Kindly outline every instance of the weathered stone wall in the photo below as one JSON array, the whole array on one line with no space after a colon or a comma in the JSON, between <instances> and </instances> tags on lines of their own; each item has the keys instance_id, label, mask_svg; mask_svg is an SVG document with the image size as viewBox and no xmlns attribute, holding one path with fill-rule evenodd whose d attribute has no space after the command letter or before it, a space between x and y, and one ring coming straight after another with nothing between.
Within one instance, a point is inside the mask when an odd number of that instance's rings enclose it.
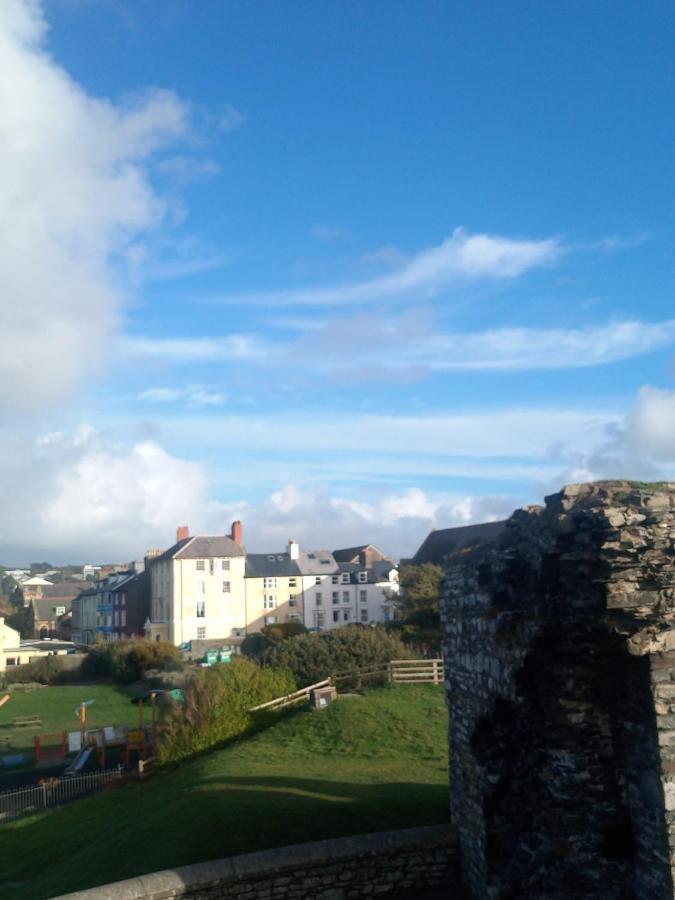
<instances>
[{"instance_id":1,"label":"weathered stone wall","mask_svg":"<svg viewBox=\"0 0 675 900\"><path fill-rule=\"evenodd\" d=\"M189 900L329 900L394 896L407 891L410 897L442 885L448 900L460 896L456 889L456 833L448 826L430 826L328 840L242 855L151 874L63 896L56 900L156 900L174 898Z\"/></svg>"},{"instance_id":2,"label":"weathered stone wall","mask_svg":"<svg viewBox=\"0 0 675 900\"><path fill-rule=\"evenodd\" d=\"M613 482L571 486L546 500L546 506L516 511L498 541L450 559L442 600L447 693L451 716L451 812L460 834L463 878L475 898L672 898L675 849L675 485L643 486Z\"/></svg>"}]
</instances>

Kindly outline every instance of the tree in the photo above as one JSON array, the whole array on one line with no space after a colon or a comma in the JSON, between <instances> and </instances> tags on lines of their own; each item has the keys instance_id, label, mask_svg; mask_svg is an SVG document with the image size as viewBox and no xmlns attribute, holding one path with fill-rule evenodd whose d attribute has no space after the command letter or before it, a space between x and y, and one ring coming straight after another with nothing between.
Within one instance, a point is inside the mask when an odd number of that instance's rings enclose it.
<instances>
[{"instance_id":1,"label":"tree","mask_svg":"<svg viewBox=\"0 0 675 900\"><path fill-rule=\"evenodd\" d=\"M402 566L399 575L401 588L400 601L401 607L406 614L410 614L419 610L429 610L438 612L439 606L440 587L444 576L444 570L439 566L428 562L418 566L412 565Z\"/></svg>"},{"instance_id":2,"label":"tree","mask_svg":"<svg viewBox=\"0 0 675 900\"><path fill-rule=\"evenodd\" d=\"M401 593L400 598L401 619L395 623L395 627L404 643L415 648L426 656L439 656L441 652L440 589L444 574L442 567L429 562L419 566L409 565L401 567L400 574Z\"/></svg>"}]
</instances>

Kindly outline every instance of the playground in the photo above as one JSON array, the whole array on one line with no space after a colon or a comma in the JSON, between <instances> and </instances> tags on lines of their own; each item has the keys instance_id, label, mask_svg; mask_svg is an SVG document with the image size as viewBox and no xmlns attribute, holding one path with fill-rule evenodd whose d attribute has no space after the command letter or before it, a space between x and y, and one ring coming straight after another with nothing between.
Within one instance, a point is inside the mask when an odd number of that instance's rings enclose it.
<instances>
[{"instance_id":1,"label":"playground","mask_svg":"<svg viewBox=\"0 0 675 900\"><path fill-rule=\"evenodd\" d=\"M76 772L89 768L128 762L132 756L146 755L152 740L152 725L158 709L149 696L143 703L132 704L133 693L117 685L98 684L46 687L0 695L0 791L4 772L10 773L18 768L25 770L73 766Z\"/></svg>"}]
</instances>

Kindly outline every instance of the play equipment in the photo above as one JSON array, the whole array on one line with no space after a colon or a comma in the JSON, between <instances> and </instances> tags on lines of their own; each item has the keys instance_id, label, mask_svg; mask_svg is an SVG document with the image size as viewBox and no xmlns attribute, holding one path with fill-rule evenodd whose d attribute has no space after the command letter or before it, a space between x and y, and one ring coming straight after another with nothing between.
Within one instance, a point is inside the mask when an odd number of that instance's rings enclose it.
<instances>
[{"instance_id":1,"label":"play equipment","mask_svg":"<svg viewBox=\"0 0 675 900\"><path fill-rule=\"evenodd\" d=\"M66 775L74 775L79 773L85 766L92 754L94 749L91 745L84 748L80 751L75 759L66 769L64 773Z\"/></svg>"}]
</instances>

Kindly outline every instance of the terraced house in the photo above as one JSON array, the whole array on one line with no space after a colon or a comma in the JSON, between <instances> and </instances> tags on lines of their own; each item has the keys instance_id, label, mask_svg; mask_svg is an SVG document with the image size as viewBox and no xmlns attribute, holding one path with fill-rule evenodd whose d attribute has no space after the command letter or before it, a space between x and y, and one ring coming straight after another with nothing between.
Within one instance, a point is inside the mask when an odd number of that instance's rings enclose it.
<instances>
[{"instance_id":1,"label":"terraced house","mask_svg":"<svg viewBox=\"0 0 675 900\"><path fill-rule=\"evenodd\" d=\"M145 635L153 640L167 640L177 645L202 640L221 640L225 643L237 642L247 634L261 631L266 625L296 622L318 631L354 624L370 625L395 619L398 588L398 573L395 563L377 548L367 545L332 552L328 550L302 551L296 540L289 541L285 552L248 554L243 543L243 530L240 522L234 522L229 536L190 536L186 526L177 529L177 542L168 550L148 559L151 589L151 613L145 624Z\"/></svg>"}]
</instances>

